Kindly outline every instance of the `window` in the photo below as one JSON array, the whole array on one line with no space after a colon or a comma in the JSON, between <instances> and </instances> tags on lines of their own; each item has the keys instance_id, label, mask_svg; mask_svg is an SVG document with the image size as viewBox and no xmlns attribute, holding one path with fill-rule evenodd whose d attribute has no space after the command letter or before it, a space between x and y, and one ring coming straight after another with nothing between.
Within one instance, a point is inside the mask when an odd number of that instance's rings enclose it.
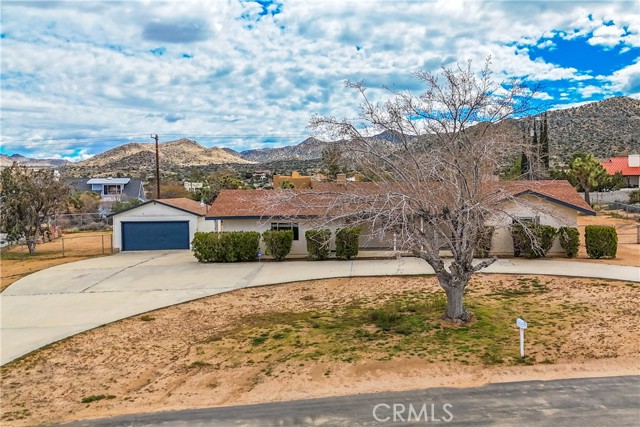
<instances>
[{"instance_id":1,"label":"window","mask_svg":"<svg viewBox=\"0 0 640 427\"><path fill-rule=\"evenodd\" d=\"M517 217L513 219L513 223L535 224L539 224L540 223L540 219L539 215L534 217Z\"/></svg>"},{"instance_id":2,"label":"window","mask_svg":"<svg viewBox=\"0 0 640 427\"><path fill-rule=\"evenodd\" d=\"M284 230L292 230L293 232L293 240L298 242L299 238L299 227L297 223L271 223L271 230L283 231Z\"/></svg>"}]
</instances>

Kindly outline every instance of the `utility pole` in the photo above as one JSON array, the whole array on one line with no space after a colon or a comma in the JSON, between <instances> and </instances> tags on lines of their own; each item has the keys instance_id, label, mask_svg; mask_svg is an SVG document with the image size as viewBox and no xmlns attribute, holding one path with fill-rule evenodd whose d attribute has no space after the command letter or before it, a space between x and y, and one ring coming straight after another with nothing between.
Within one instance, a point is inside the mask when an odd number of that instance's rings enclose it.
<instances>
[{"instance_id":1,"label":"utility pole","mask_svg":"<svg viewBox=\"0 0 640 427\"><path fill-rule=\"evenodd\" d=\"M158 142L159 138L157 134L155 136L151 135L152 139L155 139L155 147L156 169L156 199L160 199L160 179L159 158L159 151Z\"/></svg>"}]
</instances>

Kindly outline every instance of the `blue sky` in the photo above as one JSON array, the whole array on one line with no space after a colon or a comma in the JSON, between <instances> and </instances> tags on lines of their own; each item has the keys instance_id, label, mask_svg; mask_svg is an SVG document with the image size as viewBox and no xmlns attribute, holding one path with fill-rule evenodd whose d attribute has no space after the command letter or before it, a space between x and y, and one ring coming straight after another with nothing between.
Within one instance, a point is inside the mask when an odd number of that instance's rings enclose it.
<instances>
[{"instance_id":1,"label":"blue sky","mask_svg":"<svg viewBox=\"0 0 640 427\"><path fill-rule=\"evenodd\" d=\"M470 59L479 67L489 54L493 59L493 68L500 76L526 78L542 82L543 90L536 98L545 108L564 108L619 95L640 98L640 1L579 2L559 1L406 1L312 0L282 1L219 0L215 1L99 1L5 1L1 2L0 57L0 153L80 160L126 142L150 142L149 134L158 132L162 142L188 136L207 146L224 146L238 150L295 144L309 136L308 122L312 114L355 117L359 101L355 94L344 88L344 79L364 80L375 99L384 99L383 84L418 93L422 87L411 74L420 69L433 70Z\"/></svg>"}]
</instances>

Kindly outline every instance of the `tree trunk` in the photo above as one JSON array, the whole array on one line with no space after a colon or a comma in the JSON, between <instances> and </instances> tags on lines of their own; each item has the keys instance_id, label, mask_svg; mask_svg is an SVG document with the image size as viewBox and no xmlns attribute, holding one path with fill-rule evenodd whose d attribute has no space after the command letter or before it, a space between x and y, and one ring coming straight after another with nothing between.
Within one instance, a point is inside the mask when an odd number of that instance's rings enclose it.
<instances>
[{"instance_id":1,"label":"tree trunk","mask_svg":"<svg viewBox=\"0 0 640 427\"><path fill-rule=\"evenodd\" d=\"M26 239L26 244L30 255L34 255L36 251L36 240L34 239Z\"/></svg>"},{"instance_id":2,"label":"tree trunk","mask_svg":"<svg viewBox=\"0 0 640 427\"><path fill-rule=\"evenodd\" d=\"M585 187L584 190L585 203L590 204L590 189Z\"/></svg>"},{"instance_id":3,"label":"tree trunk","mask_svg":"<svg viewBox=\"0 0 640 427\"><path fill-rule=\"evenodd\" d=\"M472 316L466 309L463 303L463 297L464 287L460 286L449 286L444 289L447 296L447 306L442 319L457 322L466 322L470 320Z\"/></svg>"}]
</instances>

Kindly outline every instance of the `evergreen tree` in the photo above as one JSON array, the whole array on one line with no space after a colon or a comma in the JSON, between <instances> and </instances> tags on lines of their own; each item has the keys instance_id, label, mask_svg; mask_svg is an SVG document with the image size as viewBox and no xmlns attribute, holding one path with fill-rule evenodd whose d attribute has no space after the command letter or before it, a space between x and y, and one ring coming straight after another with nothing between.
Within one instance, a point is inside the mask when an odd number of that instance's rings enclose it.
<instances>
[{"instance_id":1,"label":"evergreen tree","mask_svg":"<svg viewBox=\"0 0 640 427\"><path fill-rule=\"evenodd\" d=\"M548 121L547 112L545 112L543 121L541 125L540 148L541 148L540 153L541 151L540 157L541 163L544 168L545 172L547 172L549 168L549 148L548 125Z\"/></svg>"}]
</instances>

